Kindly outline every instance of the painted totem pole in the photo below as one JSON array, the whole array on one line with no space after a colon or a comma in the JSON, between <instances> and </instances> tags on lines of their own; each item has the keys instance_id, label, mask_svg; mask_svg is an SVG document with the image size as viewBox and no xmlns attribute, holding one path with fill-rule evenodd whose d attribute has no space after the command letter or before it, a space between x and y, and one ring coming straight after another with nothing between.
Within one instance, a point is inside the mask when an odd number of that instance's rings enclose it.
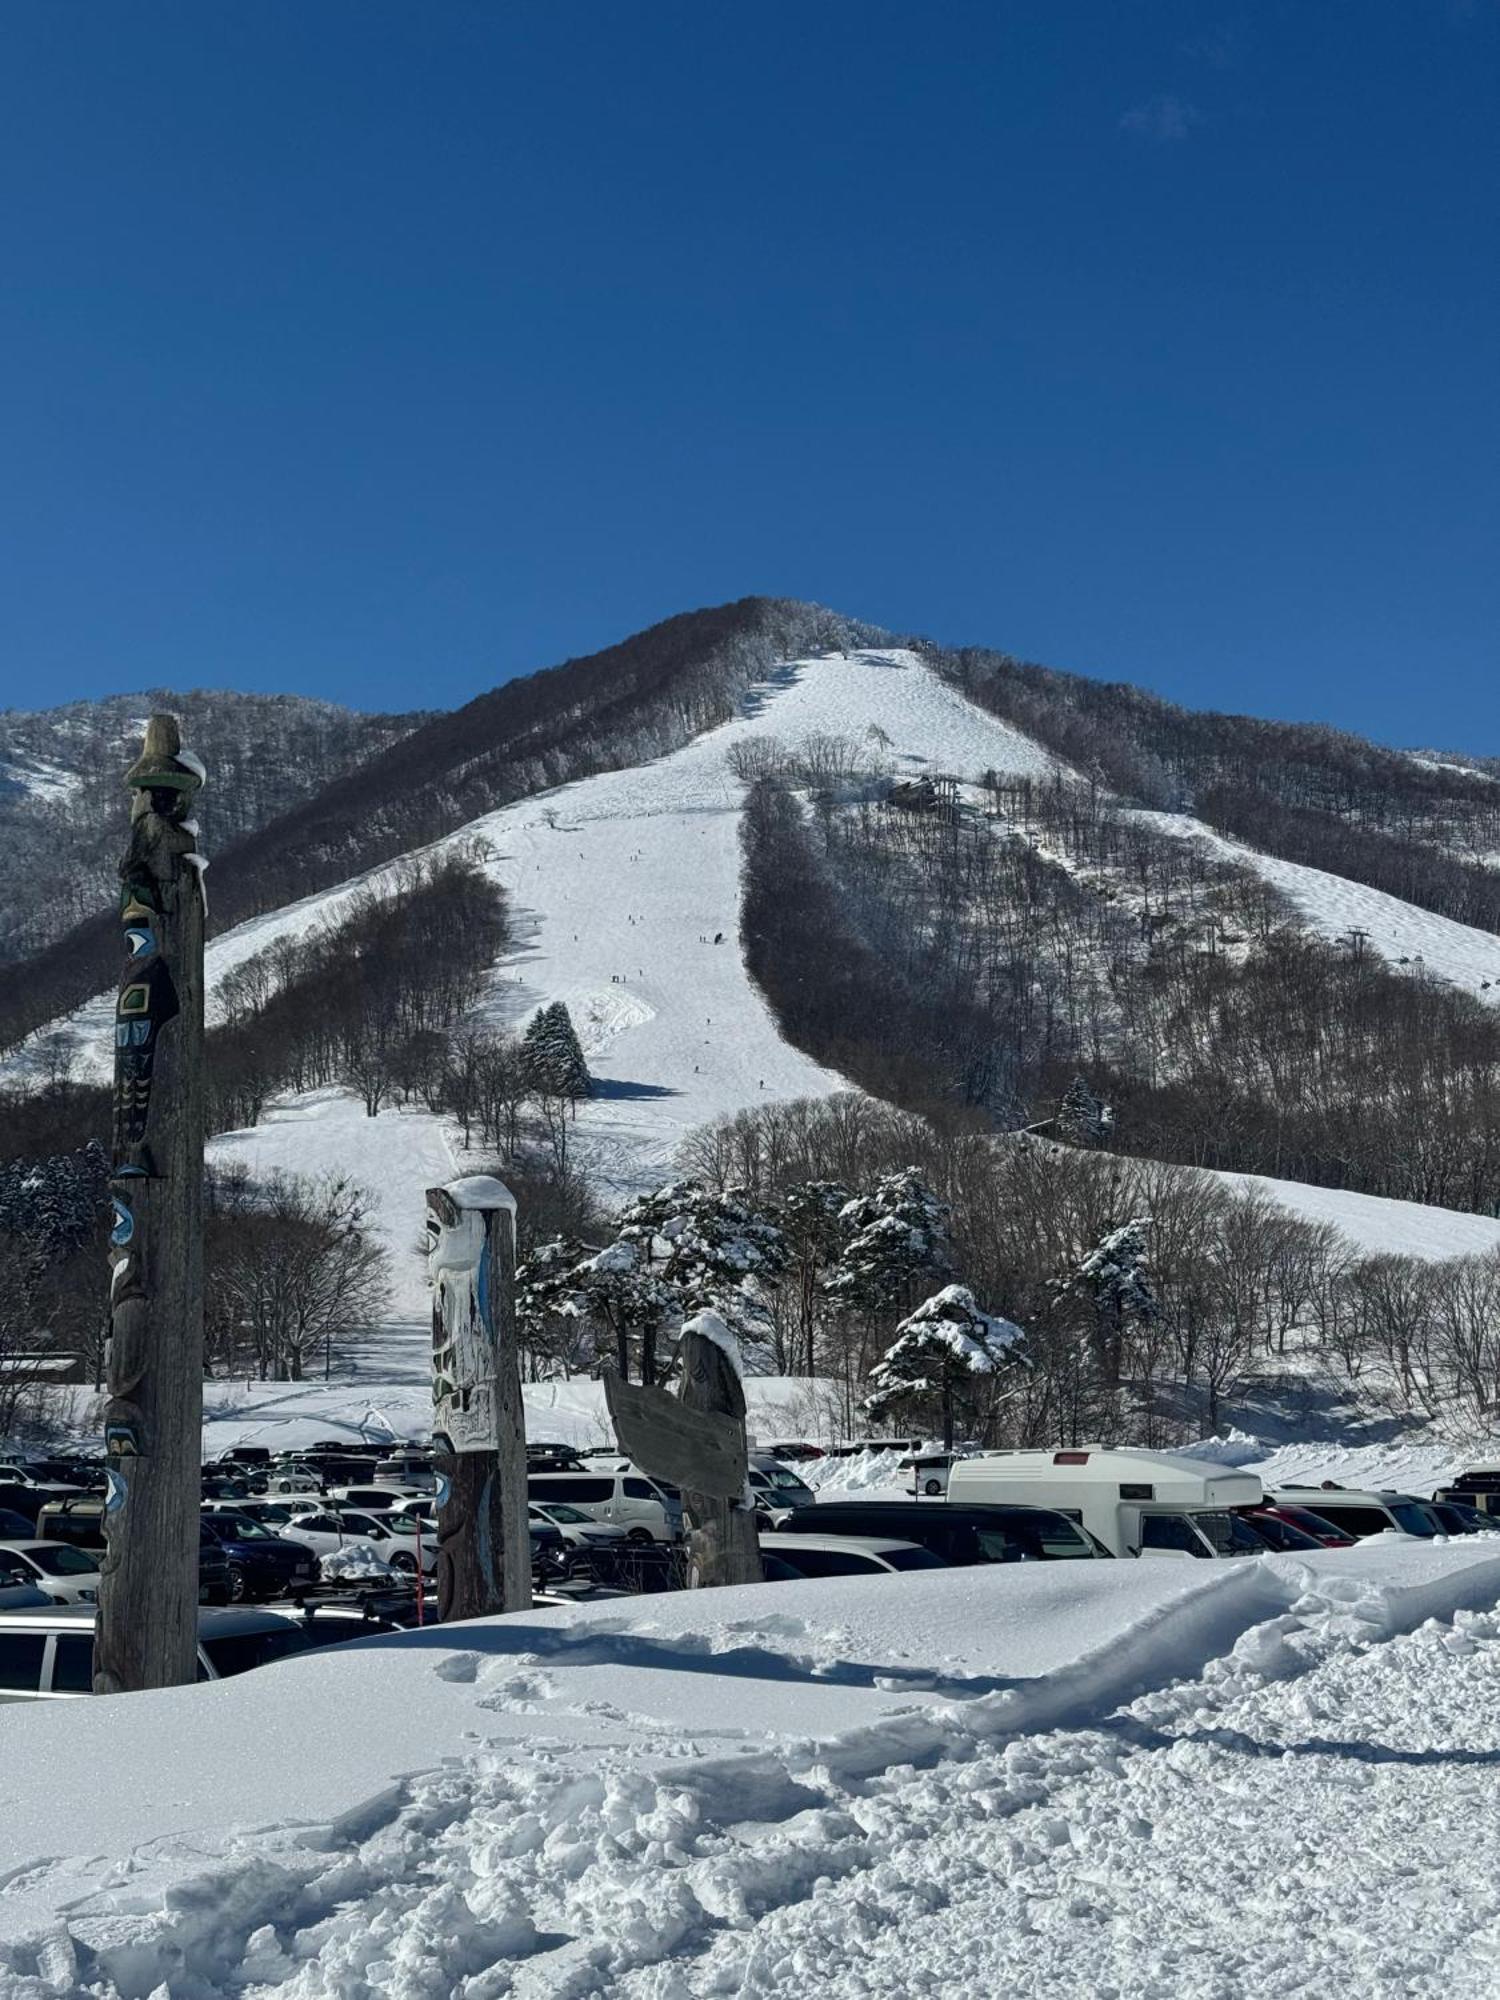
<instances>
[{"instance_id":1,"label":"painted totem pole","mask_svg":"<svg viewBox=\"0 0 1500 2000\"><path fill-rule=\"evenodd\" d=\"M95 1649L94 1692L105 1693L192 1682L196 1672L203 1339L202 1257L204 900L192 807L205 773L182 749L175 719L157 714L148 723L143 751L125 776L133 793L129 845L120 869L124 962L115 1015L112 1169L111 1312L105 1427L108 1479L106 1538Z\"/></svg>"},{"instance_id":2,"label":"painted totem pole","mask_svg":"<svg viewBox=\"0 0 1500 2000\"><path fill-rule=\"evenodd\" d=\"M515 1321L514 1198L498 1179L476 1175L427 1191L429 1262L432 1290L434 1436L438 1479L437 1583L441 1617L446 1621L529 1607L531 1600L531 1564L523 1413Z\"/></svg>"}]
</instances>

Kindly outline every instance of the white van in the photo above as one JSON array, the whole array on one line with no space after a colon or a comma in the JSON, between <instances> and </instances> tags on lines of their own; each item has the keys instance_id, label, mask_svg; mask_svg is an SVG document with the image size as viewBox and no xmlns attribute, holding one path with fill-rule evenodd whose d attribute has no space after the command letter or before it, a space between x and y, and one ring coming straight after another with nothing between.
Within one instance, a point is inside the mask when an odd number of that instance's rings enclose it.
<instances>
[{"instance_id":1,"label":"white van","mask_svg":"<svg viewBox=\"0 0 1500 2000\"><path fill-rule=\"evenodd\" d=\"M534 1503L564 1502L594 1520L625 1529L630 1540L668 1542L676 1538L681 1518L681 1502L669 1489L627 1464L623 1467L593 1467L581 1472L527 1473L528 1500Z\"/></svg>"},{"instance_id":2,"label":"white van","mask_svg":"<svg viewBox=\"0 0 1500 2000\"><path fill-rule=\"evenodd\" d=\"M1078 1521L1117 1556L1218 1557L1266 1553L1266 1543L1231 1509L1263 1502L1260 1477L1183 1455L1089 1444L1076 1449L1051 1451L990 1451L954 1462L948 1477L947 1502L954 1504L1017 1504L1049 1507Z\"/></svg>"}]
</instances>

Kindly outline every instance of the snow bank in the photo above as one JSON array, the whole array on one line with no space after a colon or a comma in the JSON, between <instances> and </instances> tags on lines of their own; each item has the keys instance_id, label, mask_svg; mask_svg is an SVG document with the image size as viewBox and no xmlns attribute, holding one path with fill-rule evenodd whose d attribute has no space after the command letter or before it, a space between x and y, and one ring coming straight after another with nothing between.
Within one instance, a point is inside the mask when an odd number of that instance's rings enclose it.
<instances>
[{"instance_id":1,"label":"snow bank","mask_svg":"<svg viewBox=\"0 0 1500 2000\"><path fill-rule=\"evenodd\" d=\"M849 1991L906 1994L913 1963L949 1963L951 1992L1028 1990L978 1970L985 1951L1044 1952L1057 1930L1092 1951L1089 1907L1144 1854L1157 1816L1191 1824L1200 1882L1250 1835L1242 1783L1261 1771L1294 1786L1301 1759L1277 1754L1260 1764L1234 1727L1244 1706L1283 1686L1276 1714L1315 1728L1317 1711L1293 1707L1303 1679L1340 1672L1432 1618L1453 1620L1447 1654L1426 1648L1427 1672L1488 1642L1483 1610L1500 1593L1500 1556L1480 1547L1405 1545L1225 1564L1079 1563L830 1580L542 1611L359 1643L223 1683L150 1695L0 1709L6 1788L0 1957L15 1995L321 1996L379 1991L401 2000L451 1995ZM1041 1937L995 1917L995 1898L1034 1867L1072 1866L1074 1797L1135 1758L1134 1780L1120 1788L1138 1823L1088 1842L1064 1896L1040 1906ZM1157 1933L1127 1922L1105 1926L1100 1944L1138 1957ZM1199 1782L1200 1759L1223 1740L1241 1766L1219 1786ZM1273 1895L1233 1911L1247 1938L1284 1899ZM1345 1697L1335 1727L1356 1746L1363 1726L1358 1700ZM1303 1829L1323 1879L1345 1875L1309 1824ZM1264 1808L1265 1839L1293 1854L1273 1797ZM1378 1901L1384 1878L1357 1853L1352 1873ZM1131 1991L1196 1990L1163 1973ZM1102 1990L1091 1964L1082 1981L1029 1991ZM1422 1690L1403 1680L1404 1714ZM631 1983L653 1966L668 1982Z\"/></svg>"}]
</instances>

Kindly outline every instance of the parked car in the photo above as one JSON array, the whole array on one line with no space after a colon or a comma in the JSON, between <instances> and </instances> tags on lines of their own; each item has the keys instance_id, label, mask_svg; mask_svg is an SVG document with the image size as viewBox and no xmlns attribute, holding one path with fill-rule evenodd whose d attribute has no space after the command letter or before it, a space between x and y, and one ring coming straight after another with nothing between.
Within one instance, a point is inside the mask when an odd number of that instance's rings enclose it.
<instances>
[{"instance_id":1,"label":"parked car","mask_svg":"<svg viewBox=\"0 0 1500 2000\"><path fill-rule=\"evenodd\" d=\"M92 1693L94 1605L61 1605L49 1610L0 1608L0 1702L79 1696ZM267 1611L199 1608L198 1679L223 1679L329 1643L326 1635L293 1618Z\"/></svg>"},{"instance_id":2,"label":"parked car","mask_svg":"<svg viewBox=\"0 0 1500 2000\"><path fill-rule=\"evenodd\" d=\"M43 1538L66 1543L76 1548L102 1553L105 1546L105 1523L104 1500L96 1494L82 1493L47 1503L38 1514L34 1533Z\"/></svg>"},{"instance_id":3,"label":"parked car","mask_svg":"<svg viewBox=\"0 0 1500 2000\"><path fill-rule=\"evenodd\" d=\"M558 1502L577 1508L589 1518L625 1529L630 1539L641 1542L674 1540L680 1530L681 1502L669 1488L637 1471L614 1469L594 1469L583 1473L527 1473L528 1500L543 1504Z\"/></svg>"},{"instance_id":4,"label":"parked car","mask_svg":"<svg viewBox=\"0 0 1500 2000\"><path fill-rule=\"evenodd\" d=\"M42 1507L52 1500L76 1495L84 1491L77 1484L36 1480L23 1472L9 1477L0 1476L0 1507L20 1515L34 1525Z\"/></svg>"},{"instance_id":5,"label":"parked car","mask_svg":"<svg viewBox=\"0 0 1500 2000\"><path fill-rule=\"evenodd\" d=\"M1277 1502L1293 1502L1315 1506L1317 1513L1338 1529L1360 1540L1386 1531L1421 1539L1434 1539L1441 1531L1423 1503L1414 1496L1393 1491L1285 1487L1273 1496Z\"/></svg>"},{"instance_id":6,"label":"parked car","mask_svg":"<svg viewBox=\"0 0 1500 2000\"><path fill-rule=\"evenodd\" d=\"M1261 1553L1264 1546L1241 1521L1236 1528L1231 1510L1261 1503L1265 1497L1259 1477L1180 1454L1091 1445L1054 1451L989 1450L960 1460L951 1468L948 1485L949 1502L1039 1505L1070 1514L1117 1555L1177 1559Z\"/></svg>"},{"instance_id":7,"label":"parked car","mask_svg":"<svg viewBox=\"0 0 1500 2000\"><path fill-rule=\"evenodd\" d=\"M912 1473L912 1485L908 1490L915 1496L935 1498L946 1495L951 1467L957 1460L970 1454L960 1451L946 1451L932 1450L909 1455L901 1460L899 1469Z\"/></svg>"},{"instance_id":8,"label":"parked car","mask_svg":"<svg viewBox=\"0 0 1500 2000\"><path fill-rule=\"evenodd\" d=\"M875 1574L950 1567L943 1558L921 1544L878 1536L846 1536L775 1532L760 1535L760 1549L801 1578Z\"/></svg>"},{"instance_id":9,"label":"parked car","mask_svg":"<svg viewBox=\"0 0 1500 2000\"><path fill-rule=\"evenodd\" d=\"M765 1448L767 1455L773 1459L786 1463L806 1462L822 1458L826 1455L825 1447L807 1440L796 1439L770 1442Z\"/></svg>"},{"instance_id":10,"label":"parked car","mask_svg":"<svg viewBox=\"0 0 1500 2000\"><path fill-rule=\"evenodd\" d=\"M205 1542L220 1549L228 1566L228 1586L230 1601L238 1603L285 1595L289 1590L313 1580L315 1566L310 1551L301 1543L281 1537L249 1516L218 1515L200 1517L200 1550Z\"/></svg>"},{"instance_id":11,"label":"parked car","mask_svg":"<svg viewBox=\"0 0 1500 2000\"><path fill-rule=\"evenodd\" d=\"M323 1472L304 1462L277 1463L268 1469L259 1484L267 1495L291 1495L316 1496L323 1493L325 1484Z\"/></svg>"},{"instance_id":12,"label":"parked car","mask_svg":"<svg viewBox=\"0 0 1500 2000\"><path fill-rule=\"evenodd\" d=\"M255 1445L239 1445L223 1451L216 1462L219 1466L246 1468L264 1468L270 1464L273 1454L268 1447Z\"/></svg>"},{"instance_id":13,"label":"parked car","mask_svg":"<svg viewBox=\"0 0 1500 2000\"><path fill-rule=\"evenodd\" d=\"M406 1484L379 1484L371 1482L355 1485L335 1485L328 1488L325 1495L326 1502L331 1505L350 1505L377 1511L389 1510L399 1499L431 1498L431 1491Z\"/></svg>"},{"instance_id":14,"label":"parked car","mask_svg":"<svg viewBox=\"0 0 1500 2000\"><path fill-rule=\"evenodd\" d=\"M0 1508L0 1540L26 1539L37 1531L45 1510L39 1510L37 1523L30 1520L25 1516L8 1508Z\"/></svg>"},{"instance_id":15,"label":"parked car","mask_svg":"<svg viewBox=\"0 0 1500 2000\"><path fill-rule=\"evenodd\" d=\"M0 1586L15 1587L29 1585L42 1590L56 1603L93 1603L97 1597L100 1564L92 1554L63 1542L39 1539L25 1539L0 1543Z\"/></svg>"},{"instance_id":16,"label":"parked car","mask_svg":"<svg viewBox=\"0 0 1500 2000\"><path fill-rule=\"evenodd\" d=\"M251 1497L253 1485L260 1483L257 1475L243 1472L223 1471L208 1469L203 1473L200 1483L200 1497L231 1500Z\"/></svg>"},{"instance_id":17,"label":"parked car","mask_svg":"<svg viewBox=\"0 0 1500 2000\"><path fill-rule=\"evenodd\" d=\"M767 1456L751 1455L748 1472L748 1483L759 1505L769 1513L788 1508L810 1507L817 1504L817 1494L790 1468Z\"/></svg>"},{"instance_id":18,"label":"parked car","mask_svg":"<svg viewBox=\"0 0 1500 2000\"><path fill-rule=\"evenodd\" d=\"M283 1532L287 1539L295 1541L320 1558L354 1547L364 1547L390 1568L415 1574L420 1563L423 1574L432 1574L436 1565L436 1544L425 1524L420 1526L414 1519L342 1506L303 1503L295 1509Z\"/></svg>"},{"instance_id":19,"label":"parked car","mask_svg":"<svg viewBox=\"0 0 1500 2000\"><path fill-rule=\"evenodd\" d=\"M1283 1504L1269 1498L1260 1506L1242 1510L1264 1534L1266 1517L1274 1518L1305 1535L1316 1545L1324 1547L1347 1547L1352 1545L1354 1538L1313 1510L1297 1504Z\"/></svg>"},{"instance_id":20,"label":"parked car","mask_svg":"<svg viewBox=\"0 0 1500 2000\"><path fill-rule=\"evenodd\" d=\"M597 1521L577 1508L561 1502L531 1503L529 1510L531 1524L557 1528L573 1566L595 1567L595 1558L608 1556L629 1545L630 1538L623 1527Z\"/></svg>"},{"instance_id":21,"label":"parked car","mask_svg":"<svg viewBox=\"0 0 1500 2000\"><path fill-rule=\"evenodd\" d=\"M203 1501L200 1512L211 1519L220 1514L237 1515L255 1521L277 1533L283 1533L292 1518L293 1509L300 1503L294 1498L275 1500L254 1496L244 1499L216 1499Z\"/></svg>"},{"instance_id":22,"label":"parked car","mask_svg":"<svg viewBox=\"0 0 1500 2000\"><path fill-rule=\"evenodd\" d=\"M1490 1515L1470 1505L1455 1501L1434 1500L1423 1504L1438 1522L1440 1532L1449 1535L1464 1535L1500 1532L1500 1522Z\"/></svg>"},{"instance_id":23,"label":"parked car","mask_svg":"<svg viewBox=\"0 0 1500 2000\"><path fill-rule=\"evenodd\" d=\"M1025 1506L937 1504L918 1501L851 1501L821 1502L815 1509L795 1511L781 1523L782 1532L887 1537L920 1543L952 1566L1044 1560L1096 1560L1101 1552L1078 1523L1056 1510Z\"/></svg>"},{"instance_id":24,"label":"parked car","mask_svg":"<svg viewBox=\"0 0 1500 2000\"><path fill-rule=\"evenodd\" d=\"M1260 1539L1265 1548L1278 1553L1305 1553L1318 1551L1329 1544L1287 1519L1278 1511L1268 1508L1244 1508L1235 1511L1235 1518L1250 1528Z\"/></svg>"}]
</instances>

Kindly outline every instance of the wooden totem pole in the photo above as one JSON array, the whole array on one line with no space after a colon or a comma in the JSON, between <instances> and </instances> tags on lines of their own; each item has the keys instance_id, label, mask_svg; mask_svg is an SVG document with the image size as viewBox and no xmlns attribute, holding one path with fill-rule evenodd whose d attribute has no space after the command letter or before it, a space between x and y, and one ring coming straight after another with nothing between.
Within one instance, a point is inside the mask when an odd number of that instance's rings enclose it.
<instances>
[{"instance_id":1,"label":"wooden totem pole","mask_svg":"<svg viewBox=\"0 0 1500 2000\"><path fill-rule=\"evenodd\" d=\"M746 1404L735 1337L716 1311L702 1310L685 1322L679 1349L679 1384L676 1396L654 1386L633 1386L614 1373L605 1376L606 1399L621 1450L646 1472L681 1488L688 1541L688 1588L764 1581L753 1505L749 1502Z\"/></svg>"},{"instance_id":2,"label":"wooden totem pole","mask_svg":"<svg viewBox=\"0 0 1500 2000\"><path fill-rule=\"evenodd\" d=\"M434 1438L438 1479L437 1582L440 1614L444 1622L525 1608L531 1603L531 1563L524 1426L515 1320L514 1198L498 1179L476 1175L427 1191L429 1262L432 1287Z\"/></svg>"},{"instance_id":3,"label":"wooden totem pole","mask_svg":"<svg viewBox=\"0 0 1500 2000\"><path fill-rule=\"evenodd\" d=\"M181 747L175 719L157 714L148 723L143 751L125 777L133 792L129 846L120 869L124 962L115 1015L112 1165L111 1312L105 1427L108 1480L106 1539L95 1648L94 1692L108 1693L193 1682L196 1674L203 1341L202 1198L203 1154L203 961L205 909L192 808L204 771Z\"/></svg>"}]
</instances>

